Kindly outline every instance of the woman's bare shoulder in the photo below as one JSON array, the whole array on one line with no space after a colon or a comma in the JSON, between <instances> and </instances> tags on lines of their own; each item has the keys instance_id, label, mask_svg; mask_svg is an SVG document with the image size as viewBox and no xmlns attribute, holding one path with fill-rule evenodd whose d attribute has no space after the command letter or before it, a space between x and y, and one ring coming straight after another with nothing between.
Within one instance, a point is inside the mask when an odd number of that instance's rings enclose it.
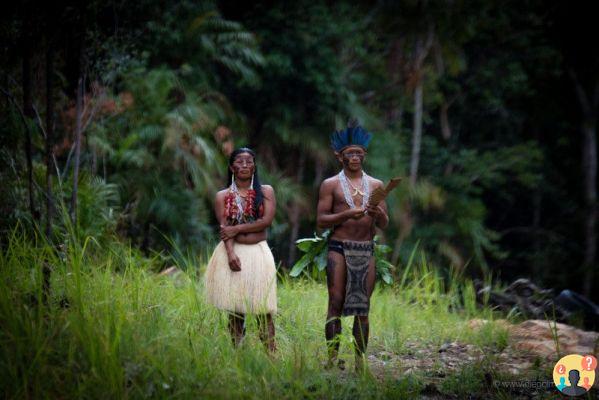
<instances>
[{"instance_id":1,"label":"woman's bare shoulder","mask_svg":"<svg viewBox=\"0 0 599 400\"><path fill-rule=\"evenodd\" d=\"M263 184L261 187L264 193L274 193L274 189L271 185Z\"/></svg>"},{"instance_id":2,"label":"woman's bare shoulder","mask_svg":"<svg viewBox=\"0 0 599 400\"><path fill-rule=\"evenodd\" d=\"M225 196L229 190L228 188L221 190L216 193L215 197L217 200L225 197Z\"/></svg>"}]
</instances>

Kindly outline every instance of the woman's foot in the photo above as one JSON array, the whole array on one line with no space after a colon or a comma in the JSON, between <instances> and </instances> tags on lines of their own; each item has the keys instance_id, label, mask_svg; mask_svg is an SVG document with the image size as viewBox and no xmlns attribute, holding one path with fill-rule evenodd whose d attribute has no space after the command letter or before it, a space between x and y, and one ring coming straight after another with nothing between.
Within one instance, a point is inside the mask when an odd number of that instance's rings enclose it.
<instances>
[{"instance_id":1,"label":"woman's foot","mask_svg":"<svg viewBox=\"0 0 599 400\"><path fill-rule=\"evenodd\" d=\"M339 359L333 358L335 359L330 359L326 362L323 365L324 369L326 370L330 370L334 368L336 365L339 370L345 370L346 366L345 365L345 360L341 359Z\"/></svg>"}]
</instances>

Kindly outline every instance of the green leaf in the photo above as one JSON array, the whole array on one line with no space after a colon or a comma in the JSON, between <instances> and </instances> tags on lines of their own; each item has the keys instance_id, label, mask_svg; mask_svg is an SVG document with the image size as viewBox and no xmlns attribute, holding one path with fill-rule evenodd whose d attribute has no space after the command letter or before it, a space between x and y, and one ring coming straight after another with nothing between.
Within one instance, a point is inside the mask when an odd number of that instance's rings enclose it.
<instances>
[{"instance_id":1,"label":"green leaf","mask_svg":"<svg viewBox=\"0 0 599 400\"><path fill-rule=\"evenodd\" d=\"M292 268L290 272L290 277L295 277L299 276L304 269L311 261L313 257L310 252L305 254L300 258Z\"/></svg>"},{"instance_id":2,"label":"green leaf","mask_svg":"<svg viewBox=\"0 0 599 400\"><path fill-rule=\"evenodd\" d=\"M379 267L385 270L393 269L395 267L390 262L384 259L378 259L377 262L377 268Z\"/></svg>"},{"instance_id":3,"label":"green leaf","mask_svg":"<svg viewBox=\"0 0 599 400\"><path fill-rule=\"evenodd\" d=\"M315 263L319 271L321 271L325 269L327 265L327 251L321 251L318 255L315 260Z\"/></svg>"},{"instance_id":4,"label":"green leaf","mask_svg":"<svg viewBox=\"0 0 599 400\"><path fill-rule=\"evenodd\" d=\"M303 238L296 241L297 247L305 253L292 268L290 272L290 276L295 277L299 276L304 269L310 265L311 265L313 274L316 271L321 271L325 269L327 264L327 240L331 230L327 230L319 237L315 232L314 237L308 238Z\"/></svg>"},{"instance_id":5,"label":"green leaf","mask_svg":"<svg viewBox=\"0 0 599 400\"><path fill-rule=\"evenodd\" d=\"M376 270L377 274L385 283L390 284L393 282L393 278L390 272L390 270L394 268L393 264L386 260L382 258L377 257L376 262Z\"/></svg>"},{"instance_id":6,"label":"green leaf","mask_svg":"<svg viewBox=\"0 0 599 400\"><path fill-rule=\"evenodd\" d=\"M305 243L303 242L308 242L312 243L321 241L323 239L315 235L315 237L309 238L303 238L296 240L296 244Z\"/></svg>"},{"instance_id":7,"label":"green leaf","mask_svg":"<svg viewBox=\"0 0 599 400\"><path fill-rule=\"evenodd\" d=\"M393 283L393 279L390 273L385 273L381 275L383 280L386 284L391 284Z\"/></svg>"},{"instance_id":8,"label":"green leaf","mask_svg":"<svg viewBox=\"0 0 599 400\"><path fill-rule=\"evenodd\" d=\"M300 250L304 252L308 252L313 247L314 243L318 242L321 239L311 238L307 238L303 239L300 239L296 241L297 246Z\"/></svg>"},{"instance_id":9,"label":"green leaf","mask_svg":"<svg viewBox=\"0 0 599 400\"><path fill-rule=\"evenodd\" d=\"M379 244L375 245L376 251L381 252L379 253L385 254L391 252L391 247L387 245L377 245Z\"/></svg>"}]
</instances>

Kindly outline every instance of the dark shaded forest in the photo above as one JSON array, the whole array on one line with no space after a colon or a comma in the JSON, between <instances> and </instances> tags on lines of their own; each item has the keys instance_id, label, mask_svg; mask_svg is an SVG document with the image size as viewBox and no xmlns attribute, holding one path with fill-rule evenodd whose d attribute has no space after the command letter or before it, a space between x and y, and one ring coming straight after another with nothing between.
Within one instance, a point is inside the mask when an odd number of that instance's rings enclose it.
<instances>
[{"instance_id":1,"label":"dark shaded forest","mask_svg":"<svg viewBox=\"0 0 599 400\"><path fill-rule=\"evenodd\" d=\"M256 149L261 180L274 186L279 202L269 241L282 268L289 269L301 255L294 241L314 235L316 197L321 181L339 170L328 143L329 134L354 118L375 135L365 164L368 174L384 180L401 175L404 181L388 200L391 223L379 240L392 248L387 256L397 276L417 245L440 271L457 271L471 277L493 277L505 282L524 276L547 288L569 288L597 300L597 127L599 107L599 57L595 45L599 32L592 13L578 4L553 1L257 2L208 1L106 1L43 3L25 1L4 7L1 19L0 107L2 244L16 225L59 245L73 228L79 238L93 237L102 244L115 237L150 255L158 253L168 267L171 249L208 255L217 239L212 206L215 191L226 185L226 158L233 148L246 145Z\"/></svg>"}]
</instances>

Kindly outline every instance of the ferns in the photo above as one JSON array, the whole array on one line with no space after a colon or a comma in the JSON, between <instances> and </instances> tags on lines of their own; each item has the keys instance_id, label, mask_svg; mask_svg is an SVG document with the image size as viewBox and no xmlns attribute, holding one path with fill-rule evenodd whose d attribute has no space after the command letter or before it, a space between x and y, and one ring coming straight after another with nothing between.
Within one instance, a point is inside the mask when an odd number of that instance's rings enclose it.
<instances>
[{"instance_id":1,"label":"ferns","mask_svg":"<svg viewBox=\"0 0 599 400\"><path fill-rule=\"evenodd\" d=\"M82 237L93 236L100 237L113 231L116 227L118 213L119 193L117 185L112 183L106 183L102 178L95 176L91 177L85 176L80 182L78 192L78 234Z\"/></svg>"},{"instance_id":2,"label":"ferns","mask_svg":"<svg viewBox=\"0 0 599 400\"><path fill-rule=\"evenodd\" d=\"M203 242L210 216L206 211L210 206L218 177L226 171L226 164L212 133L229 111L220 107L227 101L213 91L205 95L184 90L175 71L163 69L137 70L126 76L127 88L133 105L93 126L89 135L90 143L94 143L94 149L105 156L108 167L108 181L118 184L121 210L131 210L123 216L123 228L133 236L142 236L144 242L165 244L163 235L179 236L184 244Z\"/></svg>"}]
</instances>

